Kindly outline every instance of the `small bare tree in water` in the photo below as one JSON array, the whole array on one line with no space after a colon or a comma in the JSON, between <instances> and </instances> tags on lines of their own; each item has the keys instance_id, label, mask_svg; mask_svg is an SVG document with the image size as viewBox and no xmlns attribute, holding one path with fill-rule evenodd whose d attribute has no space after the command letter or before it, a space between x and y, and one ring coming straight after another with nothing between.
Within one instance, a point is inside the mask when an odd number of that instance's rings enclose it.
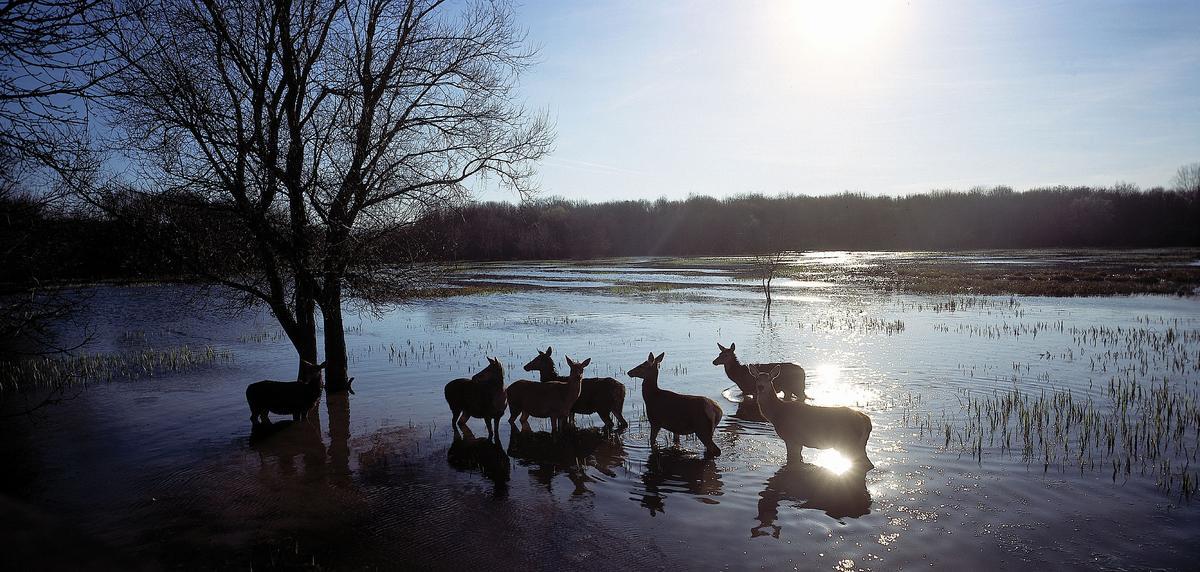
<instances>
[{"instance_id":1,"label":"small bare tree in water","mask_svg":"<svg viewBox=\"0 0 1200 572\"><path fill-rule=\"evenodd\" d=\"M772 282L778 275L784 266L785 254L784 250L773 250L767 252L761 253L754 256L751 263L754 275L760 280L768 309L772 301Z\"/></svg>"},{"instance_id":2,"label":"small bare tree in water","mask_svg":"<svg viewBox=\"0 0 1200 572\"><path fill-rule=\"evenodd\" d=\"M545 118L528 113L515 99L516 80L534 59L505 2L452 4L437 0L163 0L125 20L106 48L126 67L107 84L116 104L110 109L141 176L127 190L154 200L131 202L158 206L141 210L161 228L177 229L186 235L162 237L194 271L270 307L302 359L317 363L315 310L323 316L327 389L345 390L347 361L341 308L349 298L371 302L401 296L413 274L383 267L386 241L417 222L428 209L465 200L482 184L505 186L523 194L531 191L532 164L549 151L554 133ZM213 246L210 226L199 221L217 221L233 239Z\"/></svg>"}]
</instances>

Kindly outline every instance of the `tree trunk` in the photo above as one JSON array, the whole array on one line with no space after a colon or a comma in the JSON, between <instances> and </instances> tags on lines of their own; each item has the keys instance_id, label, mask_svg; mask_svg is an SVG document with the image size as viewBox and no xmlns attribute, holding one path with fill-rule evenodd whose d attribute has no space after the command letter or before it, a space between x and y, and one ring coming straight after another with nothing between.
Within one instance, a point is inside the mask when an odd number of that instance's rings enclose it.
<instances>
[{"instance_id":1,"label":"tree trunk","mask_svg":"<svg viewBox=\"0 0 1200 572\"><path fill-rule=\"evenodd\" d=\"M340 279L327 280L324 290L321 307L324 323L326 393L346 392L350 388L347 382L348 362L341 305L342 297Z\"/></svg>"},{"instance_id":2,"label":"tree trunk","mask_svg":"<svg viewBox=\"0 0 1200 572\"><path fill-rule=\"evenodd\" d=\"M294 319L286 305L276 303L269 304L297 353L299 359L314 364L318 364L318 349L316 336L315 303L310 299L307 303L298 304ZM298 363L298 380L305 371L302 365Z\"/></svg>"}]
</instances>

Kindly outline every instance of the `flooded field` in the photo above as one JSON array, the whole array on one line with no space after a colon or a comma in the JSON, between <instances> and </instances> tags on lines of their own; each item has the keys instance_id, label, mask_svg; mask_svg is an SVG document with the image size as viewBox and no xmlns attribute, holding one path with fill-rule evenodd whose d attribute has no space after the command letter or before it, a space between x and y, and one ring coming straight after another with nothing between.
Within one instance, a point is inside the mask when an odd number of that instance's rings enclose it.
<instances>
[{"instance_id":1,"label":"flooded field","mask_svg":"<svg viewBox=\"0 0 1200 572\"><path fill-rule=\"evenodd\" d=\"M814 253L793 262L798 270L777 281L769 315L754 281L742 279L730 260L620 260L597 263L488 264L461 270L458 284L503 287L495 292L411 302L348 321L355 395L323 398L315 417L252 435L243 389L252 381L295 377L295 353L267 314L227 312L186 286L99 287L87 291L88 353L133 357L95 366L102 380L67 391L62 402L1 422L6 522L18 561L119 568L360 568L699 569L1104 568L1192 568L1200 526L1200 304L1194 296L1047 297L902 294L862 278L870 267L894 262L902 254ZM509 381L537 378L521 367L549 345L563 374L566 357L592 360L587 376L612 376L626 384L628 431L606 435L597 416L579 417L576 433L555 439L540 420L527 429L501 423L500 444L490 443L478 418L465 439L455 440L441 389L448 380L477 372L498 356ZM814 404L858 407L875 423L867 451L877 467L863 477L839 472L840 456L809 450L806 464L784 469L785 449L771 427L713 362L720 344L735 343L742 362L794 361L805 367ZM665 352L660 387L714 398L726 413L714 439L724 454L707 461L696 438L650 448L639 381L624 374L650 353ZM991 267L1094 266L1103 253L912 256L928 265L943 259ZM41 391L8 389L8 408L39 401ZM73 538L69 551L54 541Z\"/></svg>"}]
</instances>

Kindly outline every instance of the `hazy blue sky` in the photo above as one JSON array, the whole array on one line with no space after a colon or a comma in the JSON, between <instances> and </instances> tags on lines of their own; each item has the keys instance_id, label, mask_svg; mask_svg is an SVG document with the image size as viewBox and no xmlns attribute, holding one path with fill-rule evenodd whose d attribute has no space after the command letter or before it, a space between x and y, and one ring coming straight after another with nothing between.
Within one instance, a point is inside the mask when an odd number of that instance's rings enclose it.
<instances>
[{"instance_id":1,"label":"hazy blue sky","mask_svg":"<svg viewBox=\"0 0 1200 572\"><path fill-rule=\"evenodd\" d=\"M541 53L542 62L523 79L522 89L530 106L546 108L558 126L557 152L540 167L543 194L579 199L683 197L693 193L720 196L747 192L823 194L850 191L898 194L945 188L1006 184L1021 190L1040 185L1136 183L1144 187L1167 184L1178 165L1200 160L1200 1L1166 2L1050 1L770 2L573 2L538 0L517 5L517 15Z\"/></svg>"}]
</instances>

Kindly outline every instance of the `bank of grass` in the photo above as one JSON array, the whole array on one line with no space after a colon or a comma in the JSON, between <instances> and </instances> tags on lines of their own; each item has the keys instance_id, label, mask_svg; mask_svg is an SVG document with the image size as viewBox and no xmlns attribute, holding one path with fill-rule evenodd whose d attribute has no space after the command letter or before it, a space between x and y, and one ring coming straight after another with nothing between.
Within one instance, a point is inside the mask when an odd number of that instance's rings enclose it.
<instances>
[{"instance_id":1,"label":"bank of grass","mask_svg":"<svg viewBox=\"0 0 1200 572\"><path fill-rule=\"evenodd\" d=\"M443 286L434 286L412 290L405 295L408 300L428 300L467 296L493 294L505 294L534 289L534 286L498 283L460 284L454 284Z\"/></svg>"},{"instance_id":2,"label":"bank of grass","mask_svg":"<svg viewBox=\"0 0 1200 572\"><path fill-rule=\"evenodd\" d=\"M684 287L686 285L664 282L637 282L619 281L605 289L607 293L616 295L629 296L649 294L658 294L670 292Z\"/></svg>"},{"instance_id":3,"label":"bank of grass","mask_svg":"<svg viewBox=\"0 0 1200 572\"><path fill-rule=\"evenodd\" d=\"M1129 266L1082 266L1078 267L957 264L941 262L898 265L883 272L873 272L871 277L880 282L883 287L915 294L960 294L1046 296L1054 297L1153 294L1188 296L1195 295L1200 285L1200 267L1182 266L1133 267Z\"/></svg>"}]
</instances>

